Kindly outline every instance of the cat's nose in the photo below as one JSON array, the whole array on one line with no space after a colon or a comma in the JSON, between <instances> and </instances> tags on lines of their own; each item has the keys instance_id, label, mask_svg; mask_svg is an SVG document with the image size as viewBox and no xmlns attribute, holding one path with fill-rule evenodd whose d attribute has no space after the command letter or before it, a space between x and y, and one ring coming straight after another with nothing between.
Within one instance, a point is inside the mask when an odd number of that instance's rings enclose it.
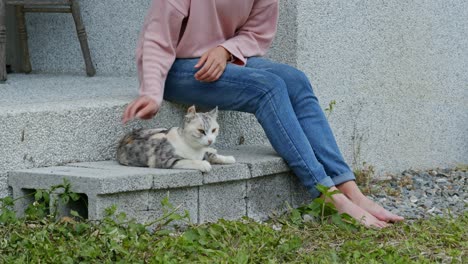
<instances>
[{"instance_id":1,"label":"cat's nose","mask_svg":"<svg viewBox=\"0 0 468 264\"><path fill-rule=\"evenodd\" d=\"M208 142L209 145L211 145L213 141L214 140L209 139Z\"/></svg>"}]
</instances>

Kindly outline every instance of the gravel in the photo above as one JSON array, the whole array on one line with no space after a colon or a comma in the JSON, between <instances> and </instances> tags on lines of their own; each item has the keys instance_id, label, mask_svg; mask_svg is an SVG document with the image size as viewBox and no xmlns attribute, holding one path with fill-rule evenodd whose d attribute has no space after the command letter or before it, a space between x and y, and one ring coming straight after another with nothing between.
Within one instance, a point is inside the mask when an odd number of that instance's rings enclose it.
<instances>
[{"instance_id":1,"label":"gravel","mask_svg":"<svg viewBox=\"0 0 468 264\"><path fill-rule=\"evenodd\" d=\"M461 215L468 210L468 171L459 169L434 169L430 170L407 170L398 175L388 175L383 178L372 180L369 197L383 206L388 210L404 217L408 220L412 220L434 216L441 216L445 217Z\"/></svg>"}]
</instances>

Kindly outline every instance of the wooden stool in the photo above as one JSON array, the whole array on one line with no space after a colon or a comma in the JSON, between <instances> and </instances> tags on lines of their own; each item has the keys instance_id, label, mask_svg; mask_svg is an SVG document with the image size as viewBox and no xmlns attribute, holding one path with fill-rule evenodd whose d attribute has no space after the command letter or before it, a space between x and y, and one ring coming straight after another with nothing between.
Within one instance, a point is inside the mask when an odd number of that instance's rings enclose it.
<instances>
[{"instance_id":1,"label":"wooden stool","mask_svg":"<svg viewBox=\"0 0 468 264\"><path fill-rule=\"evenodd\" d=\"M23 55L22 65L22 71L27 73L31 72L31 67L27 37L25 17L25 13L30 12L57 13L71 13L75 23L76 29L84 59L86 67L86 72L88 76L95 76L95 69L91 57L85 29L81 17L79 5L76 0L0 0L0 8L2 8L2 2L6 1L6 5L14 5L18 29L18 33L20 40L20 49ZM2 14L3 10L0 10L0 43L2 40ZM4 61L0 67L5 67ZM1 42L0 45L0 52L2 52L1 47ZM2 73L0 69L0 78Z\"/></svg>"}]
</instances>

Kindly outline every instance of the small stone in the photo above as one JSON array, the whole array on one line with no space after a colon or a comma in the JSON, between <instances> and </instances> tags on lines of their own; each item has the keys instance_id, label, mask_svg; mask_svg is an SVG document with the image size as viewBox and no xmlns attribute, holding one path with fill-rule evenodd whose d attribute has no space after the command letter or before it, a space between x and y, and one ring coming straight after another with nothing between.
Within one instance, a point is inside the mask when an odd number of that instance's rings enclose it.
<instances>
[{"instance_id":1,"label":"small stone","mask_svg":"<svg viewBox=\"0 0 468 264\"><path fill-rule=\"evenodd\" d=\"M413 195L413 196L410 197L411 204L412 203L416 203L418 201L417 197Z\"/></svg>"},{"instance_id":2,"label":"small stone","mask_svg":"<svg viewBox=\"0 0 468 264\"><path fill-rule=\"evenodd\" d=\"M384 198L379 199L379 203L383 203L387 200L384 196Z\"/></svg>"},{"instance_id":3,"label":"small stone","mask_svg":"<svg viewBox=\"0 0 468 264\"><path fill-rule=\"evenodd\" d=\"M306 214L303 216L303 219L304 223L309 223L314 222L314 217L310 216L312 215Z\"/></svg>"},{"instance_id":4,"label":"small stone","mask_svg":"<svg viewBox=\"0 0 468 264\"><path fill-rule=\"evenodd\" d=\"M276 225L278 224L273 224L272 227L272 229L276 231L280 231L282 229L282 225L280 224Z\"/></svg>"},{"instance_id":5,"label":"small stone","mask_svg":"<svg viewBox=\"0 0 468 264\"><path fill-rule=\"evenodd\" d=\"M437 181L435 182L440 183L447 183L447 179L443 178L440 178L435 180Z\"/></svg>"}]
</instances>

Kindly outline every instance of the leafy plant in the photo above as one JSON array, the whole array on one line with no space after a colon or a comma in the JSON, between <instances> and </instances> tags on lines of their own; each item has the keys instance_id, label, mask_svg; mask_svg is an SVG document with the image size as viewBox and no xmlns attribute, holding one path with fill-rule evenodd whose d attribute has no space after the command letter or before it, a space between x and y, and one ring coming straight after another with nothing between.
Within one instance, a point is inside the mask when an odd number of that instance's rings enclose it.
<instances>
[{"instance_id":1,"label":"leafy plant","mask_svg":"<svg viewBox=\"0 0 468 264\"><path fill-rule=\"evenodd\" d=\"M267 222L259 222L246 218L236 221L220 220L215 223L196 225L190 224L187 211L179 215L177 206L170 205L168 197L163 199L164 215L148 224L141 224L119 212L117 207L113 206L107 209L104 218L98 221L91 221L80 218L77 212L72 212L74 218L68 217L59 218L51 217L53 212L43 218L39 218L38 210L32 210L23 218L17 218L13 211L15 200L9 197L0 199L0 263L262 263L468 263L468 245L467 238L468 212L456 217L422 219L414 222L397 224L381 230L367 229L360 225L355 225L349 216L339 215L332 203L328 202L336 192L330 192L327 187L319 186L324 198L316 199L312 203L297 209L291 209L289 213ZM46 202L44 196L51 195L50 190L41 190L41 194L31 193L27 198L33 197L39 205ZM166 226L177 221L187 221L187 227L183 230ZM71 192L62 186L60 190L68 194L68 200L72 201ZM315 221L304 221L304 215L310 215Z\"/></svg>"},{"instance_id":2,"label":"leafy plant","mask_svg":"<svg viewBox=\"0 0 468 264\"><path fill-rule=\"evenodd\" d=\"M283 219L281 223L289 222L295 226L303 226L306 218L312 219L316 222L321 224L325 224L329 223L348 230L355 229L357 223L350 215L346 214L340 214L332 202L328 202L333 200L333 195L341 192L338 190L330 191L328 187L321 185L317 185L317 189L321 192L323 197L316 198L310 203L306 205L300 207L296 209L289 207L290 211L289 218Z\"/></svg>"}]
</instances>

